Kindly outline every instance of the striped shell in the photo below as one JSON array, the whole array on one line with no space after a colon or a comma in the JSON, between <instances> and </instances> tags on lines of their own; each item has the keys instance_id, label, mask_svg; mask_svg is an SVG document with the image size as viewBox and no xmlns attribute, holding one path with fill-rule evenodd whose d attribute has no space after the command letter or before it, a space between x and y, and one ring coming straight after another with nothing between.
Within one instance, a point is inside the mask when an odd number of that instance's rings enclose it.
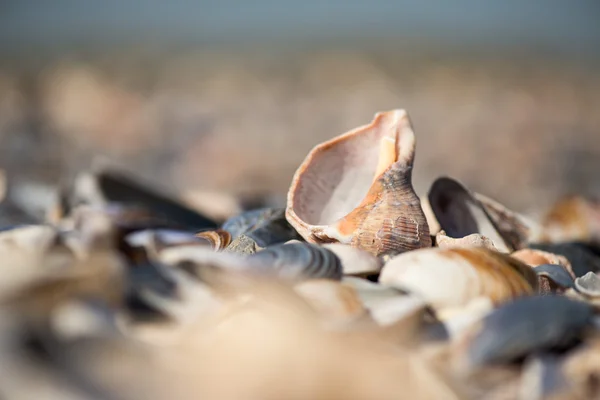
<instances>
[{"instance_id":1,"label":"striped shell","mask_svg":"<svg viewBox=\"0 0 600 400\"><path fill-rule=\"evenodd\" d=\"M255 270L287 280L326 279L340 280L342 277L342 268L340 260L332 251L312 244L304 243L293 243L278 245L267 248L248 257L248 262L254 266Z\"/></svg>"},{"instance_id":2,"label":"striped shell","mask_svg":"<svg viewBox=\"0 0 600 400\"><path fill-rule=\"evenodd\" d=\"M415 138L408 116L404 110L395 110L377 114L370 124L353 130L315 147L308 155L296 172L288 193L286 216L291 225L310 243L326 243L339 242L363 249L377 256L394 255L405 251L432 246L426 219L418 198L412 186L411 178L415 149Z\"/></svg>"},{"instance_id":3,"label":"striped shell","mask_svg":"<svg viewBox=\"0 0 600 400\"><path fill-rule=\"evenodd\" d=\"M432 248L419 250L397 256L384 265L379 279L381 283L406 289L421 296L437 310L451 309L455 307L464 307L472 300L482 297L489 298L495 305L519 296L534 294L537 288L537 277L531 268L506 255L483 248L452 248L446 249Z\"/></svg>"},{"instance_id":4,"label":"striped shell","mask_svg":"<svg viewBox=\"0 0 600 400\"><path fill-rule=\"evenodd\" d=\"M213 231L208 231L197 233L196 236L197 237L207 241L212 247L215 251L219 251L225 249L231 242L231 236L229 232L222 229L218 229Z\"/></svg>"}]
</instances>

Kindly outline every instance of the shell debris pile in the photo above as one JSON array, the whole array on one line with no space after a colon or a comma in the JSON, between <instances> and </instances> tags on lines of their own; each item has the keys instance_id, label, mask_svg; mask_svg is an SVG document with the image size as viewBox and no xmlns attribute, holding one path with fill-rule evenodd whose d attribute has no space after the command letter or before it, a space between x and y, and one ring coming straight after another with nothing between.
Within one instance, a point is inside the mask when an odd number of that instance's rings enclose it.
<instances>
[{"instance_id":1,"label":"shell debris pile","mask_svg":"<svg viewBox=\"0 0 600 400\"><path fill-rule=\"evenodd\" d=\"M20 399L259 399L600 399L600 208L597 202L579 196L560 200L538 220L512 211L450 177L439 177L425 196L416 195L411 178L417 141L409 118L404 109L378 113L372 122L314 147L293 176L285 208L241 209L221 222L121 172L105 167L85 172L57 190L57 200L41 219L12 212L20 205L11 203L10 188L2 188L0 247L2 275L0 285L0 397Z\"/></svg>"}]
</instances>

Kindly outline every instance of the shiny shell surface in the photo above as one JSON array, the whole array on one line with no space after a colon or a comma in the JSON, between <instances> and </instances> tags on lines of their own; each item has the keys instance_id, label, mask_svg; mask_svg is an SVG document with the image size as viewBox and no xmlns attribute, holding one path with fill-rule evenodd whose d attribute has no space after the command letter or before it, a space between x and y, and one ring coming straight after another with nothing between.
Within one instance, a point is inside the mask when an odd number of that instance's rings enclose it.
<instances>
[{"instance_id":1,"label":"shiny shell surface","mask_svg":"<svg viewBox=\"0 0 600 400\"><path fill-rule=\"evenodd\" d=\"M328 279L340 280L343 273L342 265L338 257L331 251L316 245L305 243L293 243L287 244L277 245L267 248L248 257L248 261L254 266L255 270L287 280Z\"/></svg>"}]
</instances>

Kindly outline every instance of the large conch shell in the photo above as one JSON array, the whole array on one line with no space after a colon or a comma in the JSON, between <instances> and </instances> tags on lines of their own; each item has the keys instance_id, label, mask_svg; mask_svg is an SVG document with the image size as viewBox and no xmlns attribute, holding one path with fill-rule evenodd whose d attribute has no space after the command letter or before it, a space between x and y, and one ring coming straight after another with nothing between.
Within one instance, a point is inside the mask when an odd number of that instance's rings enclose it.
<instances>
[{"instance_id":1,"label":"large conch shell","mask_svg":"<svg viewBox=\"0 0 600 400\"><path fill-rule=\"evenodd\" d=\"M377 256L392 255L418 248L432 246L426 219L417 196L412 186L411 175L415 150L415 138L407 113L403 110L376 113L374 120L368 125L357 128L319 145L311 151L295 173L288 195L286 217L290 223L308 242L317 243L339 242L363 249Z\"/></svg>"}]
</instances>

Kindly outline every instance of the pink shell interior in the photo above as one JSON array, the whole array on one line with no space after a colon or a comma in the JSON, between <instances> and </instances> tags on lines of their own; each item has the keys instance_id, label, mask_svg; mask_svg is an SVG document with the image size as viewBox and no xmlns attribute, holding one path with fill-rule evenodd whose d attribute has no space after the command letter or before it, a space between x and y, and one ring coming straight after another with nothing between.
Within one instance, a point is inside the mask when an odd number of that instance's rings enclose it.
<instances>
[{"instance_id":1,"label":"pink shell interior","mask_svg":"<svg viewBox=\"0 0 600 400\"><path fill-rule=\"evenodd\" d=\"M378 114L371 124L354 130L316 147L300 168L301 174L294 189L293 209L297 216L306 223L312 225L328 225L344 217L359 205L365 197L374 180L380 154L380 140L387 136L396 140L396 154L400 154L400 141L395 139L402 124L398 123L406 116L402 110Z\"/></svg>"}]
</instances>

